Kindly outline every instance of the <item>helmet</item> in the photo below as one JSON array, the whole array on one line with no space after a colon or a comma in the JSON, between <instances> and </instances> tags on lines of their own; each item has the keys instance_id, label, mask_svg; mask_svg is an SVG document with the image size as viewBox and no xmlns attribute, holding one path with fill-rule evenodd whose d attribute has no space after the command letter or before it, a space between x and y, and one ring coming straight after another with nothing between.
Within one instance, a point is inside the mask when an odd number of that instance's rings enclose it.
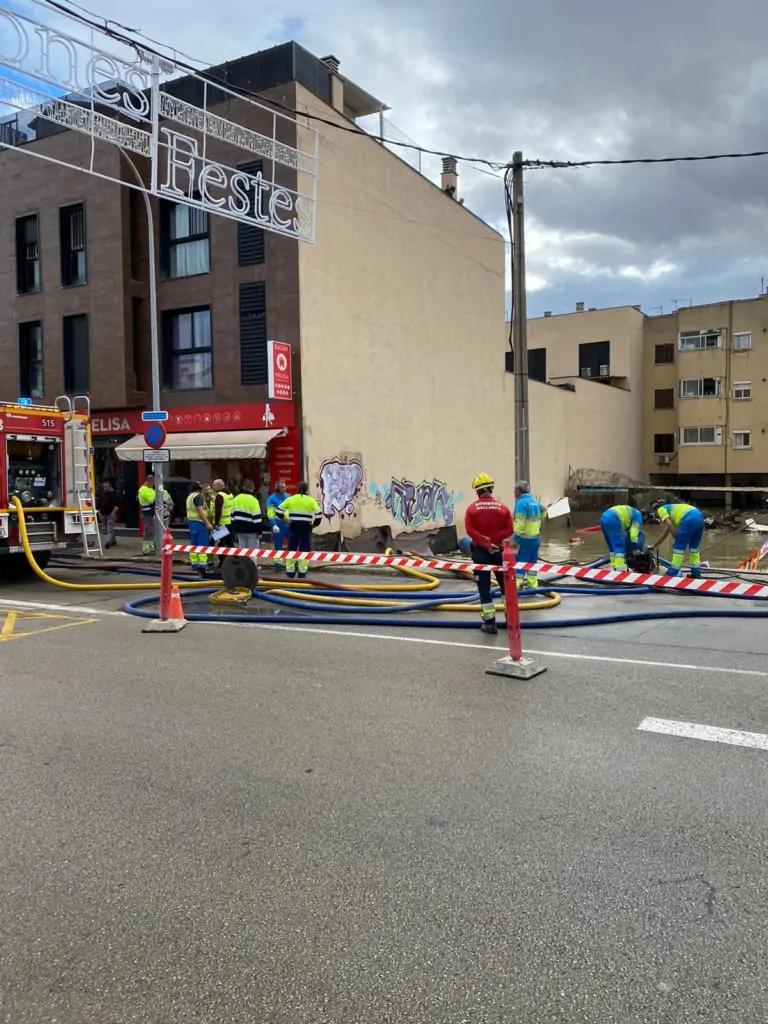
<instances>
[{"instance_id":1,"label":"helmet","mask_svg":"<svg viewBox=\"0 0 768 1024\"><path fill-rule=\"evenodd\" d=\"M485 473L480 473L473 479L472 486L473 490L478 491L483 489L492 488L494 485L494 479Z\"/></svg>"},{"instance_id":2,"label":"helmet","mask_svg":"<svg viewBox=\"0 0 768 1024\"><path fill-rule=\"evenodd\" d=\"M462 538L459 542L458 546L461 553L467 557L471 557L471 541L468 536Z\"/></svg>"}]
</instances>

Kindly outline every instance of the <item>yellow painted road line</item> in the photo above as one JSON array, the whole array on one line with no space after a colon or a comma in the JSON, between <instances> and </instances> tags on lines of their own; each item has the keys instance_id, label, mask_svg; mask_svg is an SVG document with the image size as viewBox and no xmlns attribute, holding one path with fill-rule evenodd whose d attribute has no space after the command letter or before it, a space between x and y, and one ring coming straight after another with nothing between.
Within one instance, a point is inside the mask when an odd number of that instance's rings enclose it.
<instances>
[{"instance_id":1,"label":"yellow painted road line","mask_svg":"<svg viewBox=\"0 0 768 1024\"><path fill-rule=\"evenodd\" d=\"M77 617L49 614L8 611L0 633L0 642L27 637L38 636L49 632L97 622L98 618L88 617ZM38 623L45 622L50 622L56 619L56 624L47 625L25 630L22 624L32 622ZM62 623L62 619L68 620Z\"/></svg>"}]
</instances>

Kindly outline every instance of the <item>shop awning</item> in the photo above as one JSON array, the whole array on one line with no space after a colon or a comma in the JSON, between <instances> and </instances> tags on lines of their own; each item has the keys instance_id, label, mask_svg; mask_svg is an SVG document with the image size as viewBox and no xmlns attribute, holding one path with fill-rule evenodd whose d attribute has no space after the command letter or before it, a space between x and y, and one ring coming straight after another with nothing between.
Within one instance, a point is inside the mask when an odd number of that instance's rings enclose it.
<instances>
[{"instance_id":1,"label":"shop awning","mask_svg":"<svg viewBox=\"0 0 768 1024\"><path fill-rule=\"evenodd\" d=\"M263 459L266 455L268 443L277 436L281 436L286 431L280 430L223 431L199 433L169 433L162 449L170 449L170 460L208 461L228 459ZM131 462L141 462L147 445L143 435L139 434L116 447L115 451L119 460Z\"/></svg>"}]
</instances>

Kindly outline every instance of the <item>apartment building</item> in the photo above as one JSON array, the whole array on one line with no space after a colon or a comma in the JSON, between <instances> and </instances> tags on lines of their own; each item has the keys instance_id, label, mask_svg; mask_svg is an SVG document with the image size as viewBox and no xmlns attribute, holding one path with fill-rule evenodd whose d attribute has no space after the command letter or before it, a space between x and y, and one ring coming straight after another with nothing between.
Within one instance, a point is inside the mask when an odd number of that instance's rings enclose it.
<instances>
[{"instance_id":1,"label":"apartment building","mask_svg":"<svg viewBox=\"0 0 768 1024\"><path fill-rule=\"evenodd\" d=\"M584 303L578 303L575 312L557 315L548 314L528 320L529 413L532 486L544 501L554 500L564 493L571 470L586 469L622 474L635 479L642 479L642 372L644 315L634 306L587 310ZM508 370L513 362L508 357Z\"/></svg>"},{"instance_id":2,"label":"apartment building","mask_svg":"<svg viewBox=\"0 0 768 1024\"><path fill-rule=\"evenodd\" d=\"M768 294L757 298L681 308L674 313L646 318L644 336L644 460L646 476L655 483L693 487L727 487L725 493L692 491L693 497L711 504L756 504L756 494L738 495L739 487L768 487L768 317Z\"/></svg>"},{"instance_id":3,"label":"apartment building","mask_svg":"<svg viewBox=\"0 0 768 1024\"><path fill-rule=\"evenodd\" d=\"M151 404L149 245L156 251L163 406L171 413L170 430L187 439L172 446L171 476L255 477L263 491L282 476L293 486L305 476L322 503L326 529L353 538L366 531L426 530L459 524L474 475L483 470L510 481L504 495L512 500L513 387L500 366L504 292L504 240L460 201L456 162L446 159L441 182L434 184L377 141L351 127L387 105L342 75L336 57L318 58L295 43L286 43L210 70L236 88L246 88L319 129L315 246L153 197L155 236L150 240L141 193L31 155L31 150L71 164L91 155L89 139L37 117L28 131L6 130L14 147L0 151L0 221L0 372L7 398L26 397L48 404L61 394L88 394L92 404L98 475L122 478L129 506L144 473L143 463L119 460L116 450L141 430L141 412ZM287 342L293 351L293 397L282 401L268 400L267 339ZM129 183L132 174L117 148L98 141L93 150L93 170ZM222 115L249 126L247 104L222 97ZM209 158L232 163L226 141L208 142ZM186 98L189 81L181 77L171 87ZM136 156L138 171L147 182L149 168ZM487 366L499 366L498 376L488 382ZM474 414L481 395L484 417Z\"/></svg>"}]
</instances>

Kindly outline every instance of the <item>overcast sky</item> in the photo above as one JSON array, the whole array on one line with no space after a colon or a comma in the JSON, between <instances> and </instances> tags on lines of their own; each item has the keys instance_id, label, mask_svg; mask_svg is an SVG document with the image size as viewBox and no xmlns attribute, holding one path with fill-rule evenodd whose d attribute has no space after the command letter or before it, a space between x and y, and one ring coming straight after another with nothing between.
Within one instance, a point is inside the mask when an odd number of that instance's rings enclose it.
<instances>
[{"instance_id":1,"label":"overcast sky","mask_svg":"<svg viewBox=\"0 0 768 1024\"><path fill-rule=\"evenodd\" d=\"M542 0L538 3L474 0L470 3L406 0L231 0L220 6L193 0L171 2L84 0L85 5L209 62L229 59L293 38L318 55L336 54L342 72L392 107L387 116L396 127L426 147L503 162L520 148L526 157L548 159L654 157L768 149L768 6L760 0L649 0L633 5L602 0ZM674 300L700 302L759 294L761 277L768 279L767 227L768 157L695 164L530 171L526 176L528 229L529 315L573 309L577 300L592 306L641 303L646 312L671 311ZM472 209L501 229L504 225L503 186L498 179L461 164L460 188Z\"/></svg>"}]
</instances>

